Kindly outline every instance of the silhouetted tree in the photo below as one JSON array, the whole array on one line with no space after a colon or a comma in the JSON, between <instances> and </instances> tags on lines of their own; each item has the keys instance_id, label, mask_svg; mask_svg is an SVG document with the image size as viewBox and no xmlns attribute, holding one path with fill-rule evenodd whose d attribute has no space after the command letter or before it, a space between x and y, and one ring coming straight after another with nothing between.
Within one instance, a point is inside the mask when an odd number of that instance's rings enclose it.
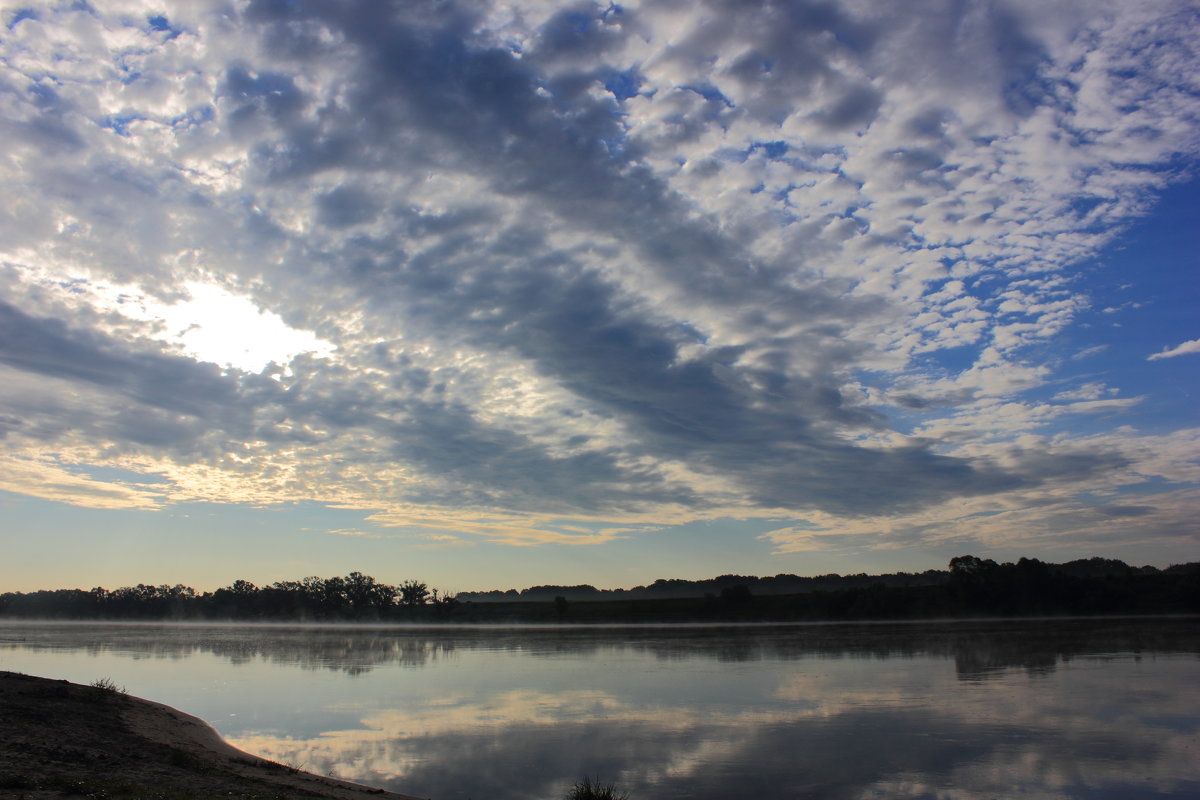
<instances>
[{"instance_id":1,"label":"silhouetted tree","mask_svg":"<svg viewBox=\"0 0 1200 800\"><path fill-rule=\"evenodd\" d=\"M422 582L414 580L407 580L400 585L399 589L401 601L405 605L411 607L417 607L425 604L430 594L429 590L426 584Z\"/></svg>"},{"instance_id":2,"label":"silhouetted tree","mask_svg":"<svg viewBox=\"0 0 1200 800\"><path fill-rule=\"evenodd\" d=\"M952 579L974 581L984 578L995 570L998 565L994 560L988 559L984 560L972 555L965 555L952 558L949 563L950 574Z\"/></svg>"}]
</instances>

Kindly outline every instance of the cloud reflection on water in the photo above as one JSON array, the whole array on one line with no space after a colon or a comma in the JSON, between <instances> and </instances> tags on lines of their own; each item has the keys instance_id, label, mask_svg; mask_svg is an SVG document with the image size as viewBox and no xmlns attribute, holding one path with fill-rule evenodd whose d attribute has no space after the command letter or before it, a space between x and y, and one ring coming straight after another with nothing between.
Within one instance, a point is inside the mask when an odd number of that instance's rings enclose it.
<instances>
[{"instance_id":1,"label":"cloud reflection on water","mask_svg":"<svg viewBox=\"0 0 1200 800\"><path fill-rule=\"evenodd\" d=\"M331 731L303 742L262 733L237 739L240 747L366 782L440 798L541 798L561 795L564 776L599 774L634 791L634 797L672 798L787 797L855 798L904 796L949 798L1186 795L1200 786L1194 751L1198 727L1194 637L1175 638L1175 656L1113 657L1122 647L1136 649L1119 636L1106 642L1085 626L1053 646L1038 630L962 631L956 637L911 636L909 653L898 653L886 643L896 632L882 630L838 651L826 637L821 646L793 650L768 636L740 647L710 641L690 651L693 657L736 665L718 672L679 663L679 679L688 689L649 701L637 688L626 693L604 671L607 642L557 650L581 682L609 687L555 691L460 692L407 707L364 712L361 729ZM634 663L651 670L686 657L680 643L646 642L616 648L636 652Z\"/></svg>"},{"instance_id":2,"label":"cloud reflection on water","mask_svg":"<svg viewBox=\"0 0 1200 800\"><path fill-rule=\"evenodd\" d=\"M720 711L698 696L695 708L635 704L600 692L515 692L486 700L377 712L363 718L364 730L344 730L301 741L260 734L234 740L239 747L369 783L441 797L545 798L561 794L562 776L599 774L636 790L634 796L661 798L938 796L967 798L1004 796L1059 797L1106 791L1180 793L1200 780L1194 757L1195 728L1175 731L1147 719L1173 705L1168 699L1152 710L1139 704L1146 694L1129 697L1117 720L1099 719L1096 708L1057 702L1038 712L1049 688L1018 675L995 691L937 698L938 708L920 706L899 692L839 687L827 676L812 680L804 702L762 700L763 706L745 711ZM1178 662L1173 678L1184 682L1195 664Z\"/></svg>"},{"instance_id":3,"label":"cloud reflection on water","mask_svg":"<svg viewBox=\"0 0 1200 800\"><path fill-rule=\"evenodd\" d=\"M160 661L179 682L210 674L223 686L205 713L235 745L274 759L439 800L558 798L570 782L588 774L619 782L637 800L729 798L1030 797L1196 796L1200 787L1195 744L1200 733L1200 692L1195 683L1200 634L1192 620L1091 621L654 629L388 629L178 626L22 626L18 636L0 638L6 661L22 653L48 664L56 653L138 660L145 671ZM217 709L239 712L220 722Z\"/></svg>"}]
</instances>

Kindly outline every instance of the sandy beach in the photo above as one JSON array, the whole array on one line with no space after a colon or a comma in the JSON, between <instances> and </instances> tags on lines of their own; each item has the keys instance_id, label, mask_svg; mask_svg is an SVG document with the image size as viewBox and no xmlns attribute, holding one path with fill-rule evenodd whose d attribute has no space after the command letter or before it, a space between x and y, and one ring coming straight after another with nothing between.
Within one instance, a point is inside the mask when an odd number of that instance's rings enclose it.
<instances>
[{"instance_id":1,"label":"sandy beach","mask_svg":"<svg viewBox=\"0 0 1200 800\"><path fill-rule=\"evenodd\" d=\"M227 744L208 724L177 709L112 690L8 672L0 672L0 798L104 798L114 800L178 800L224 797L251 800L307 798L419 800L413 797L305 772L245 753Z\"/></svg>"}]
</instances>

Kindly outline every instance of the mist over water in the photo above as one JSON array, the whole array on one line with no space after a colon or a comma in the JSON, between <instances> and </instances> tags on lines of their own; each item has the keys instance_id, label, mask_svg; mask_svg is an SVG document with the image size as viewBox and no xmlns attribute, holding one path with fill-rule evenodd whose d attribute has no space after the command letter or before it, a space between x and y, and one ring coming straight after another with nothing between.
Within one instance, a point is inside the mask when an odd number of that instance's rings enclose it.
<instances>
[{"instance_id":1,"label":"mist over water","mask_svg":"<svg viewBox=\"0 0 1200 800\"><path fill-rule=\"evenodd\" d=\"M1193 619L718 627L398 629L394 628L0 624L0 668L83 682L107 676L136 695L167 703L204 718L237 747L304 768L439 800L475 798L556 798L584 774L616 783L636 800L652 798L1081 797L1192 797L1200 791L1197 743L1200 730L1200 634Z\"/></svg>"}]
</instances>

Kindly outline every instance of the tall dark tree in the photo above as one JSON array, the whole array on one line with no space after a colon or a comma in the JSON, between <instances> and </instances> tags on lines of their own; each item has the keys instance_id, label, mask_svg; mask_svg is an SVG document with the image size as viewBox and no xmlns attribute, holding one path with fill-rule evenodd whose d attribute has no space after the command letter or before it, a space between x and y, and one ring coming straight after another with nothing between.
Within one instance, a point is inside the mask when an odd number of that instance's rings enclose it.
<instances>
[{"instance_id":1,"label":"tall dark tree","mask_svg":"<svg viewBox=\"0 0 1200 800\"><path fill-rule=\"evenodd\" d=\"M422 582L414 580L406 580L399 587L401 602L405 605L411 607L417 607L425 604L430 596L430 592L427 585Z\"/></svg>"}]
</instances>

